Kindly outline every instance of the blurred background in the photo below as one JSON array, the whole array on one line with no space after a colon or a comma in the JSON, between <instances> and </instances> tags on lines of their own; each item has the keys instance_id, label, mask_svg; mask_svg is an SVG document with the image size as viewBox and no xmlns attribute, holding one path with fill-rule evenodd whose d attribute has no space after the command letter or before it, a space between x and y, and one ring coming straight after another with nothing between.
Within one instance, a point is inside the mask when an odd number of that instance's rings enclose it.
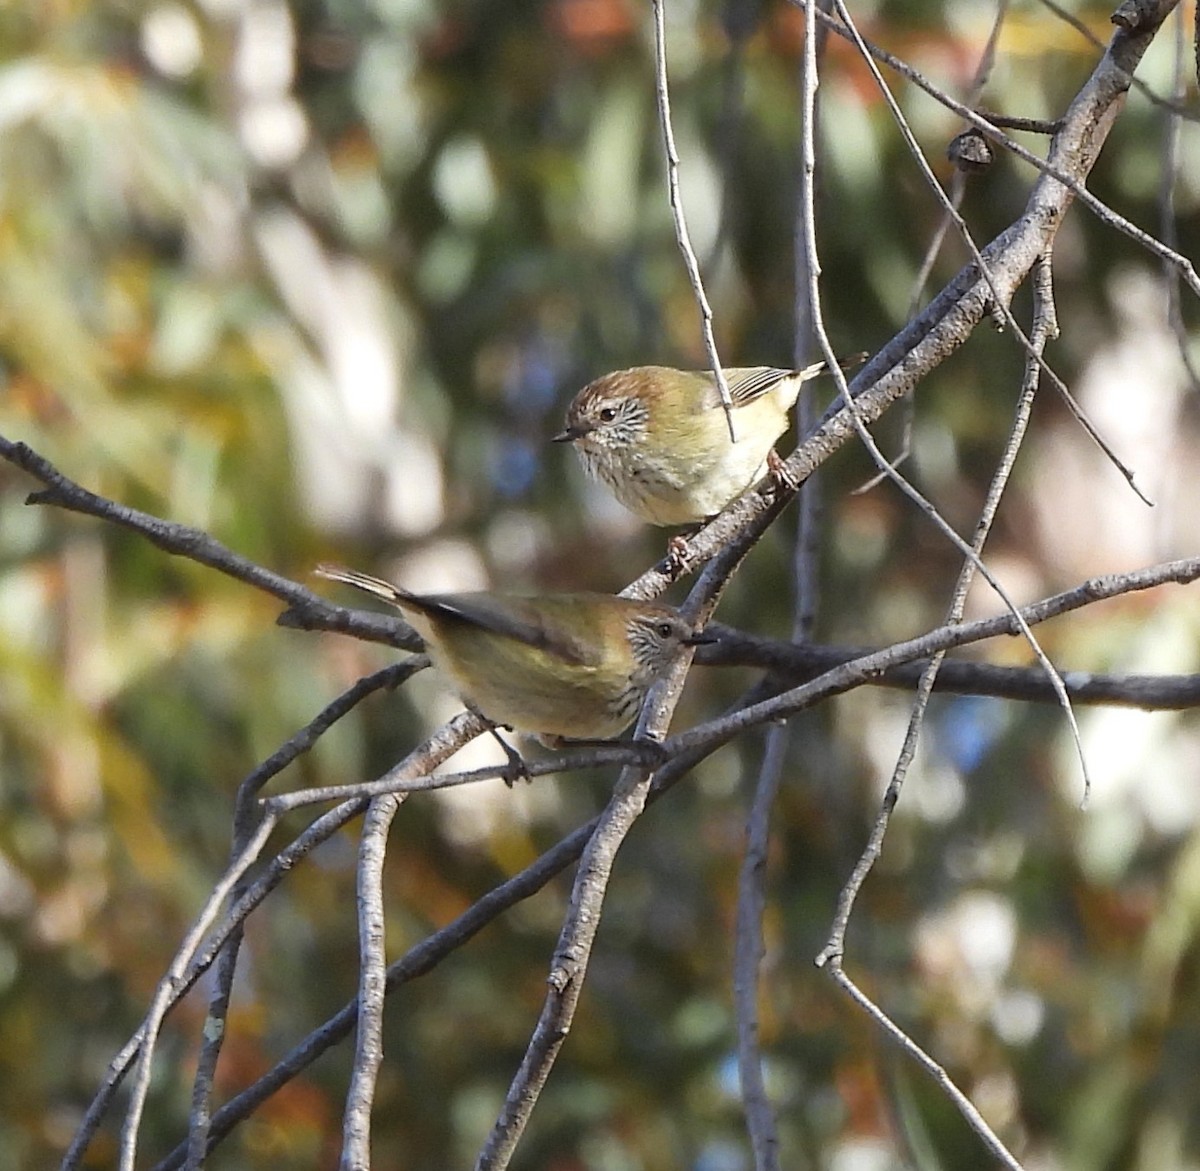
<instances>
[{"instance_id":1,"label":"blurred background","mask_svg":"<svg viewBox=\"0 0 1200 1171\"><path fill-rule=\"evenodd\" d=\"M240 553L300 581L328 557L422 588L620 588L663 553L665 539L586 486L569 452L547 444L572 393L597 374L636 363L705 364L696 308L673 237L655 105L650 11L636 0L168 0L8 0L0 20L0 434L28 443L93 492L208 531ZM383 648L275 627L276 602L101 522L22 504L32 480L0 467L0 1171L53 1165L226 859L237 782L351 681L395 657ZM1194 713L1080 712L1094 795L1081 813L1081 774L1059 711L996 700L938 699L883 857L852 924L848 970L939 1059L1029 1168L1200 1168L1200 723ZM621 853L580 1014L515 1164L548 1169L740 1171L751 1166L738 1101L730 985L733 915L746 809L763 751L761 733L726 748L646 815ZM890 1049L811 966L902 740L908 696L864 689L793 721L770 862L762 1032L786 1165L852 1171L981 1166L981 1148L939 1093ZM1156 504L1146 509L1046 390L989 549L990 563L1019 601L1200 548L1200 421L1156 261L1076 208L1054 254L1062 337L1047 353ZM668 5L670 76L684 200L728 364L797 361L795 247L802 15L779 0L687 0ZM533 1026L570 879L547 888L389 1002L374 1134L377 1166L415 1169L468 1166L488 1130ZM834 40L822 66L819 221L825 316L839 352L878 349L922 301L913 284L939 215L863 65ZM387 875L390 957L398 956L601 807L612 773L505 788L497 783L409 801L395 823ZM218 1080L222 1097L240 1090L355 993L354 832L347 832L298 869L252 920ZM890 486L852 495L873 470L856 446L822 470L821 640L879 645L938 624L959 565L955 553ZM985 326L919 390L907 474L968 534L1012 417L1022 358L1012 338ZM1200 596L1192 586L1111 601L1039 629L1062 669L1185 673L1200 669ZM1165 113L1134 91L1089 186L1131 220L1161 234L1162 185L1171 186L1181 251L1196 254L1200 161L1195 124L1184 122L1172 184ZM352 1052L344 1044L275 1097L213 1156L215 1167L333 1166ZM458 705L428 672L397 694L375 695L276 783L277 790L374 778ZM1044 6L1009 13L982 106L1055 118L1087 77L1100 50ZM865 32L959 97L968 93L995 11L973 0L855 4ZM721 606L720 619L781 637L791 628L794 508L753 552ZM163 1156L184 1133L204 986L168 1022L147 1113L143 1158ZM1033 172L1006 157L968 186L963 212L985 242L1020 214ZM900 102L944 183L955 118L894 76ZM751 671L695 672L675 726L711 717L755 680ZM1163 95L1173 91L1177 26L1169 26L1138 74ZM1066 3L1085 27L1107 40L1109 4ZM932 271L933 292L966 257L952 240ZM994 662L1028 663L1028 649L1013 639L985 651ZM113 1165L116 1124L95 1142L89 1166ZM902 443L898 410L877 429L887 452ZM976 590L972 615L998 608Z\"/></svg>"}]
</instances>

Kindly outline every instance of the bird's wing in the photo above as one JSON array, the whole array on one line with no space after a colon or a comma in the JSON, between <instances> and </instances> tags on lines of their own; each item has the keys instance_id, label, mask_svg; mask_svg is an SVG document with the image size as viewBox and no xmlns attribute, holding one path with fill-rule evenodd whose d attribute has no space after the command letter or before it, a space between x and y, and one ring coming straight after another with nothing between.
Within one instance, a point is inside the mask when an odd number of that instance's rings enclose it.
<instances>
[{"instance_id":1,"label":"bird's wing","mask_svg":"<svg viewBox=\"0 0 1200 1171\"><path fill-rule=\"evenodd\" d=\"M595 657L586 644L573 634L565 623L557 621L553 611L547 611L547 599L541 599L540 605L512 595L492 595L484 593L408 597L401 603L447 621L457 621L493 632L547 652L568 664L585 665L594 663Z\"/></svg>"},{"instance_id":2,"label":"bird's wing","mask_svg":"<svg viewBox=\"0 0 1200 1171\"><path fill-rule=\"evenodd\" d=\"M765 366L745 368L728 368L724 369L733 407L743 406L759 398L785 379L796 377L803 383L827 370L827 365L823 360L800 369L784 369ZM714 407L721 405L719 391L711 372L703 372L709 387L709 400L706 405ZM844 370L850 369L861 363L867 356L864 351L839 360L839 366Z\"/></svg>"},{"instance_id":3,"label":"bird's wing","mask_svg":"<svg viewBox=\"0 0 1200 1171\"><path fill-rule=\"evenodd\" d=\"M786 369L763 366L747 368L728 368L724 371L729 389L733 407L743 406L762 396L783 380L793 376L797 372ZM717 406L721 403L715 380L710 372L707 377L711 390L711 406Z\"/></svg>"},{"instance_id":4,"label":"bird's wing","mask_svg":"<svg viewBox=\"0 0 1200 1171\"><path fill-rule=\"evenodd\" d=\"M556 607L545 599L538 605L518 596L475 593L432 595L415 595L382 579L335 565L320 564L315 571L319 576L351 585L386 601L403 611L409 610L448 622L456 622L488 630L555 655L565 663L576 665L594 664L596 657L589 645L571 633L569 623L557 621Z\"/></svg>"},{"instance_id":5,"label":"bird's wing","mask_svg":"<svg viewBox=\"0 0 1200 1171\"><path fill-rule=\"evenodd\" d=\"M783 380L791 376L793 372L789 370L769 367L754 367L734 370L726 373L731 399L735 405L743 405L759 397Z\"/></svg>"}]
</instances>

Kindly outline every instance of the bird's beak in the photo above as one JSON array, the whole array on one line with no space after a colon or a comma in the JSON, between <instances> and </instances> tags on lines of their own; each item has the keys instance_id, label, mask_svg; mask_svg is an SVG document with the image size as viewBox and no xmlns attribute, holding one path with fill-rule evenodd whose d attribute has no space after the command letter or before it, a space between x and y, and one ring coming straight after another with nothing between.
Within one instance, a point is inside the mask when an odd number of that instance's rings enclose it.
<instances>
[{"instance_id":1,"label":"bird's beak","mask_svg":"<svg viewBox=\"0 0 1200 1171\"><path fill-rule=\"evenodd\" d=\"M709 645L714 644L719 641L719 636L715 633L711 633L706 630L694 632L682 640L684 645L691 646Z\"/></svg>"},{"instance_id":2,"label":"bird's beak","mask_svg":"<svg viewBox=\"0 0 1200 1171\"><path fill-rule=\"evenodd\" d=\"M584 436L590 432L591 428L585 424L577 423L566 427L560 432L552 437L550 441L556 443L572 442Z\"/></svg>"}]
</instances>

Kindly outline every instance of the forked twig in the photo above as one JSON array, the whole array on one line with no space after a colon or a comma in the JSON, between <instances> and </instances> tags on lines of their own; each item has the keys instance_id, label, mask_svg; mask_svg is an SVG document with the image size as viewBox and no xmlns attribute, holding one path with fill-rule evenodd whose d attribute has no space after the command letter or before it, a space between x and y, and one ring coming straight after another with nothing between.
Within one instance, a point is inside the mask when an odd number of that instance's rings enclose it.
<instances>
[{"instance_id":1,"label":"forked twig","mask_svg":"<svg viewBox=\"0 0 1200 1171\"><path fill-rule=\"evenodd\" d=\"M914 756L928 701L945 653L941 651L933 655L923 672L900 755L885 792L878 815L867 844L851 875L839 895L837 909L828 941L817 958L818 966L830 965L840 967L844 951L845 935L857 896L879 857L892 811L898 801L908 768ZM946 625L961 624L967 595L1005 488L1027 429L1040 376L1039 362L1031 358L1027 364L1015 417L1003 455L994 475L976 529L971 548L973 556L965 559L955 586ZM1044 275L1035 280L1035 317L1032 334L1036 347L1044 346L1047 338L1056 332L1047 258L1040 270ZM1076 729L1076 742L1082 752Z\"/></svg>"},{"instance_id":2,"label":"forked twig","mask_svg":"<svg viewBox=\"0 0 1200 1171\"><path fill-rule=\"evenodd\" d=\"M259 766L240 785L235 799L231 861L245 849L261 822L268 819L274 825L285 810L276 806L258 810L258 796L265 784L312 747L325 732L376 690L398 686L423 666L424 656L415 656L406 661L392 665L362 679L324 708L318 715ZM225 1036L230 998L240 955L242 932L240 923L230 934L221 952L203 1033L203 1043L193 1082L192 1106L189 1113L188 1168L200 1168L206 1155L211 1114L211 1099L216 1071ZM244 874L231 889L230 900L233 904L243 897L249 885Z\"/></svg>"}]
</instances>

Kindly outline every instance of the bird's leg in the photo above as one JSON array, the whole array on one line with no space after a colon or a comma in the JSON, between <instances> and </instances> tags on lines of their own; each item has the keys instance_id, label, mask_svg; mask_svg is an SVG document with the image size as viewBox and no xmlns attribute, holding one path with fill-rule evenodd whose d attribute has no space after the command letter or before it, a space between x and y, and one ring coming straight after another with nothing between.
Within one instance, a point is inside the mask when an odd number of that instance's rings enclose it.
<instances>
[{"instance_id":1,"label":"bird's leg","mask_svg":"<svg viewBox=\"0 0 1200 1171\"><path fill-rule=\"evenodd\" d=\"M670 537L667 544L667 550L664 567L673 580L683 575L687 570L688 540L703 528L705 524L701 523L687 526L680 532Z\"/></svg>"},{"instance_id":2,"label":"bird's leg","mask_svg":"<svg viewBox=\"0 0 1200 1171\"><path fill-rule=\"evenodd\" d=\"M522 779L532 784L532 777L521 754L500 735L499 728L512 732L512 728L507 725L498 725L480 712L473 705L467 704L468 710L486 722L488 731L504 752L508 763L505 771L502 776L506 786L511 789L516 781Z\"/></svg>"},{"instance_id":3,"label":"bird's leg","mask_svg":"<svg viewBox=\"0 0 1200 1171\"><path fill-rule=\"evenodd\" d=\"M688 539L686 534L677 534L670 537L667 544L666 560L668 572L673 579L682 575L686 570L686 557L688 550Z\"/></svg>"},{"instance_id":4,"label":"bird's leg","mask_svg":"<svg viewBox=\"0 0 1200 1171\"><path fill-rule=\"evenodd\" d=\"M502 777L507 787L511 789L514 785L515 781L523 779L527 782L532 783L532 777L522 756L500 733L495 725L489 725L489 732L503 750L506 756L508 763Z\"/></svg>"},{"instance_id":5,"label":"bird's leg","mask_svg":"<svg viewBox=\"0 0 1200 1171\"><path fill-rule=\"evenodd\" d=\"M794 492L799 489L799 483L787 468L785 463L773 448L768 453L766 461L769 474L773 477L778 487L788 489Z\"/></svg>"}]
</instances>

